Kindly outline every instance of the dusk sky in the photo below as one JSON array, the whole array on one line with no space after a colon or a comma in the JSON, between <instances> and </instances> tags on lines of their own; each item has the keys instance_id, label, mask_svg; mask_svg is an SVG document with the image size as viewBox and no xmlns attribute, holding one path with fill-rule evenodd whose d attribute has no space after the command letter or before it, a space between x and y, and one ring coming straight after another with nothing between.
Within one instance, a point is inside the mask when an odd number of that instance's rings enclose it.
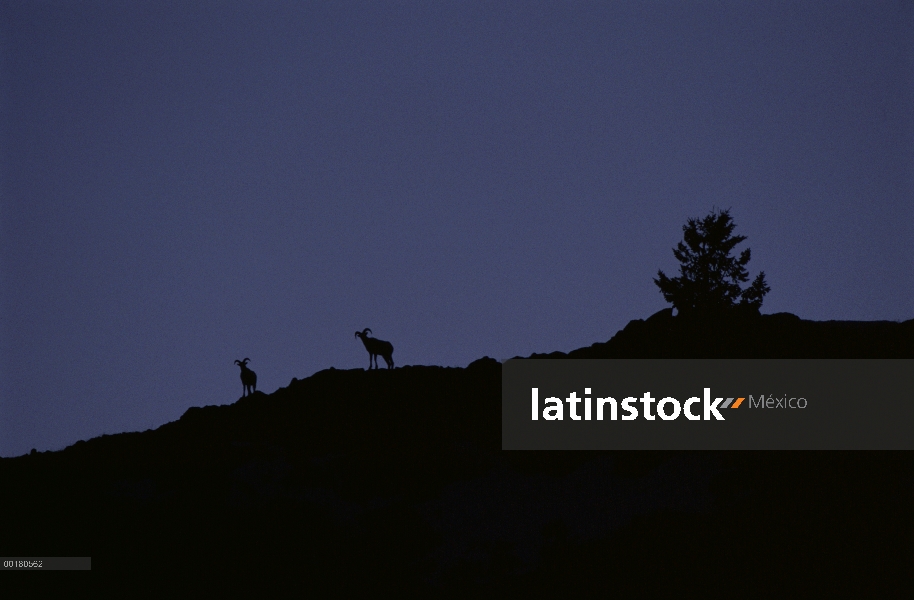
<instances>
[{"instance_id":1,"label":"dusk sky","mask_svg":"<svg viewBox=\"0 0 914 600\"><path fill-rule=\"evenodd\" d=\"M0 457L60 448L93 436L154 428L180 417L188 407L235 402L243 390L235 360L247 357L266 393L326 368L367 368L368 354L353 333L366 327L393 344L396 364L463 366L485 355L497 358L586 347L667 306L651 278L678 271L672 252L687 219L727 207L751 251L750 278L764 269L770 289L762 313L787 311L814 320L905 320L914 317L914 2L893 2L191 2L55 2L2 0L0 6Z\"/></svg>"}]
</instances>

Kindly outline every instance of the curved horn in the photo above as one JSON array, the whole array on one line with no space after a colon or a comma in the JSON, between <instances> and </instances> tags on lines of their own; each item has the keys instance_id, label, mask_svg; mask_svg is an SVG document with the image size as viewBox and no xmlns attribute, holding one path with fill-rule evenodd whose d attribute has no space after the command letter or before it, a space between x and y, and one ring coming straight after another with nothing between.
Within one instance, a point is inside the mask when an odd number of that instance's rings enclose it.
<instances>
[{"instance_id":1,"label":"curved horn","mask_svg":"<svg viewBox=\"0 0 914 600\"><path fill-rule=\"evenodd\" d=\"M234 364L236 364L240 365L241 363L241 361L236 359L234 362Z\"/></svg>"},{"instance_id":2,"label":"curved horn","mask_svg":"<svg viewBox=\"0 0 914 600\"><path fill-rule=\"evenodd\" d=\"M242 364L247 364L250 360L249 358L245 358L242 362L244 363Z\"/></svg>"},{"instance_id":3,"label":"curved horn","mask_svg":"<svg viewBox=\"0 0 914 600\"><path fill-rule=\"evenodd\" d=\"M363 333L363 336L366 332L368 333L372 333L372 332L369 328L365 328L362 333Z\"/></svg>"},{"instance_id":4,"label":"curved horn","mask_svg":"<svg viewBox=\"0 0 914 600\"><path fill-rule=\"evenodd\" d=\"M360 332L356 331L355 333L355 337L359 337L361 334Z\"/></svg>"}]
</instances>

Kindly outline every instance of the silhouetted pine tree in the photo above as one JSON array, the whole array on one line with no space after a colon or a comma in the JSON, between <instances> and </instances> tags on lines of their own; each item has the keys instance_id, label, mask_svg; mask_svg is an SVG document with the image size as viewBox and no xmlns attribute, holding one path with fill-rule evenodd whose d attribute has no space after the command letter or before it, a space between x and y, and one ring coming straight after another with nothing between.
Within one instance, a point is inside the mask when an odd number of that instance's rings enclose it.
<instances>
[{"instance_id":1,"label":"silhouetted pine tree","mask_svg":"<svg viewBox=\"0 0 914 600\"><path fill-rule=\"evenodd\" d=\"M669 278L660 270L654 281L667 301L671 303L680 314L690 312L711 312L737 307L749 308L757 311L761 306L764 297L770 290L765 281L764 272L760 272L748 289L742 289L740 284L749 281L746 266L750 259L750 249L743 250L738 259L729 255L735 246L748 238L741 235L733 236L734 224L728 210L716 210L702 219L689 219L687 224L683 226L684 238L673 251L674 255L681 264L679 277Z\"/></svg>"}]
</instances>

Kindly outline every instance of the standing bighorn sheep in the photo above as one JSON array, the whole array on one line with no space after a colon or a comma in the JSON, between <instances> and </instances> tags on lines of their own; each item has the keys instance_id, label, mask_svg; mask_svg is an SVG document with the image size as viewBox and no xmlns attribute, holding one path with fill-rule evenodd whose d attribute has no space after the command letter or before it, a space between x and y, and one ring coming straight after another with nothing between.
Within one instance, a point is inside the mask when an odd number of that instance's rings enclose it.
<instances>
[{"instance_id":1,"label":"standing bighorn sheep","mask_svg":"<svg viewBox=\"0 0 914 600\"><path fill-rule=\"evenodd\" d=\"M394 349L391 343L368 336L367 334L372 332L369 328L365 328L362 332L355 332L355 336L360 338L370 355L369 370L372 368L372 360L376 370L378 368L377 361L377 355L382 356L387 364L388 369L392 369L394 365L392 354Z\"/></svg>"},{"instance_id":2,"label":"standing bighorn sheep","mask_svg":"<svg viewBox=\"0 0 914 600\"><path fill-rule=\"evenodd\" d=\"M255 373L246 366L250 359L246 358L242 361L236 359L235 364L239 365L241 369L240 377L244 388L243 396L251 394L256 390L256 381L257 377Z\"/></svg>"}]
</instances>

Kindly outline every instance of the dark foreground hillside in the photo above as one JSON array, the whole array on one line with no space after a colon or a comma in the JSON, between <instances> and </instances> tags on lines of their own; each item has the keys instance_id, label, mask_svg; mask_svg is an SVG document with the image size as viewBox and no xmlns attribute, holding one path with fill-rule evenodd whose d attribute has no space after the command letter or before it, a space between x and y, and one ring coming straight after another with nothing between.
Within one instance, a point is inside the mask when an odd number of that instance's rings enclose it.
<instances>
[{"instance_id":1,"label":"dark foreground hillside","mask_svg":"<svg viewBox=\"0 0 914 600\"><path fill-rule=\"evenodd\" d=\"M610 340L570 352L536 356L555 358L786 358L796 359L817 358L914 358L914 319L901 323L886 321L867 322L859 321L807 321L789 313L766 315L732 313L706 318L687 318L673 317L671 309L665 309L644 320L633 320Z\"/></svg>"},{"instance_id":2,"label":"dark foreground hillside","mask_svg":"<svg viewBox=\"0 0 914 600\"><path fill-rule=\"evenodd\" d=\"M394 589L403 594L434 596L572 597L582 595L679 596L696 589L743 597L908 597L914 566L914 455L905 452L501 452L501 364L486 357L463 369L415 366L386 371L326 370L267 395L258 393L227 406L190 408L181 419L153 431L104 436L62 450L0 460L0 510L4 516L0 552L5 556L92 556L94 579L134 586L197 586L208 591L231 591L245 579L298 592L352 596ZM570 357L752 356L914 358L914 323L811 323L785 314L698 324L660 312L649 320L632 322L609 342L569 353Z\"/></svg>"}]
</instances>

